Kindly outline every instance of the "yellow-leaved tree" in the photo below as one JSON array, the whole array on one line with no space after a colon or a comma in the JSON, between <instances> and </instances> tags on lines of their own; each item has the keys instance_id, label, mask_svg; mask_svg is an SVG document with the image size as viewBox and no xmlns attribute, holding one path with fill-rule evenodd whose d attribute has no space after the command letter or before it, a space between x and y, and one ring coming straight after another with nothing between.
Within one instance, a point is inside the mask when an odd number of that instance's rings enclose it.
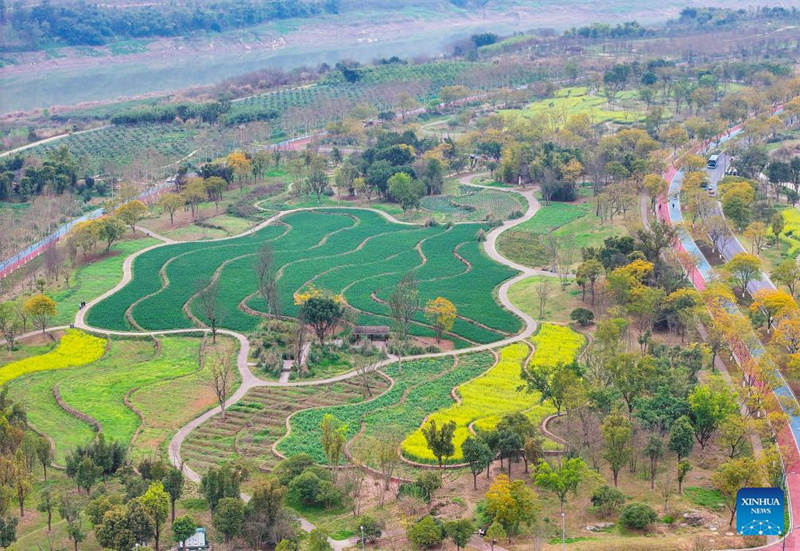
<instances>
[{"instance_id":1,"label":"yellow-leaved tree","mask_svg":"<svg viewBox=\"0 0 800 551\"><path fill-rule=\"evenodd\" d=\"M437 342L441 342L441 337L443 333L452 329L456 318L457 310L454 304L446 298L440 297L427 301L424 312L426 320L435 328Z\"/></svg>"},{"instance_id":2,"label":"yellow-leaved tree","mask_svg":"<svg viewBox=\"0 0 800 551\"><path fill-rule=\"evenodd\" d=\"M116 214L125 224L129 225L135 234L135 226L148 212L148 207L142 202L137 200L133 200L122 205L116 210Z\"/></svg>"},{"instance_id":3,"label":"yellow-leaved tree","mask_svg":"<svg viewBox=\"0 0 800 551\"><path fill-rule=\"evenodd\" d=\"M45 332L49 318L55 316L57 311L55 301L46 295L41 294L37 294L28 299L25 303L23 307L25 311L31 318L35 326Z\"/></svg>"}]
</instances>

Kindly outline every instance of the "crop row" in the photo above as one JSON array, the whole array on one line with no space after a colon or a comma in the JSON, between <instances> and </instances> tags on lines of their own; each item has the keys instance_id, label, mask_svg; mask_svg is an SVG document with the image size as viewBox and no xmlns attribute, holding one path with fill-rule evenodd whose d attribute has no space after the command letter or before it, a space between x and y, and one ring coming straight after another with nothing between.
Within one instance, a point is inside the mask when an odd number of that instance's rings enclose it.
<instances>
[{"instance_id":1,"label":"crop row","mask_svg":"<svg viewBox=\"0 0 800 551\"><path fill-rule=\"evenodd\" d=\"M507 219L515 210L520 211L524 210L523 206L517 198L515 194L504 192L486 190L476 193L454 198L453 202L458 205L467 207L473 209L473 220L485 220L491 216L496 219Z\"/></svg>"},{"instance_id":2,"label":"crop row","mask_svg":"<svg viewBox=\"0 0 800 551\"><path fill-rule=\"evenodd\" d=\"M462 80L469 71L480 66L474 63L460 62L432 62L423 64L388 64L362 68L358 69L359 78L358 82L370 84L377 84L393 82L414 81L429 81L435 86L439 87L462 83ZM345 85L344 77L341 72L332 72L322 81L327 84L334 84Z\"/></svg>"},{"instance_id":3,"label":"crop row","mask_svg":"<svg viewBox=\"0 0 800 551\"><path fill-rule=\"evenodd\" d=\"M271 388L257 388L250 391L243 400L228 409L225 421L216 416L191 433L182 447L182 454L192 468L200 472L213 465L239 457L244 457L255 462L259 468L269 469L279 460L271 451L272 444L286 433L285 419L293 412L311 408L363 402L362 389L355 380L348 380L321 387ZM384 377L374 373L371 380L372 393L380 394L389 386Z\"/></svg>"},{"instance_id":4,"label":"crop row","mask_svg":"<svg viewBox=\"0 0 800 551\"><path fill-rule=\"evenodd\" d=\"M519 329L519 321L494 302L491 290L514 274L513 270L492 261L481 251L475 235L480 225L423 228L392 224L375 213L364 211L344 212L302 211L284 217L291 229L287 232L283 226L268 226L256 234L222 242L189 243L160 247L142 255L134 261L134 279L124 288L90 310L88 320L93 325L113 329L129 329L124 313L132 304L131 315L139 326L152 330L193 327L182 308L198 290L198 278L208 279L218 272L219 300L223 307L220 325L235 330L250 331L259 321L238 308L239 304L257 291L252 259L261 243L271 239L276 265L280 267L279 290L283 314L291 316L298 314L292 295L312 280L317 287L344 294L349 304L367 317L379 317L372 324L387 325L390 312L387 306L372 298L373 291L384 302L400 277L408 270L416 270L422 302L441 295L455 302L461 316L480 320L486 327L460 319L456 321L453 332L475 342L491 342ZM420 312L413 332L431 335ZM263 309L263 301L255 297L247 303L252 309ZM191 307L194 315L202 319L201 304L193 300ZM170 285L164 287L160 273L162 269ZM415 250L418 245L425 259Z\"/></svg>"},{"instance_id":5,"label":"crop row","mask_svg":"<svg viewBox=\"0 0 800 551\"><path fill-rule=\"evenodd\" d=\"M462 461L461 445L470 433L470 425L474 423L474 428L482 430L492 430L504 414L523 412L537 424L546 416L556 410L551 406L542 404L540 394L525 392L522 375L523 363L530 349L523 344L515 344L502 349L500 361L484 375L459 387L457 391L462 402L437 412L429 418L440 424L454 421L457 425L454 440L456 451L450 461L456 463ZM532 338L536 350L529 365L549 365L560 362L569 363L575 358L583 344L583 336L566 327L547 324L541 326L539 333ZM433 462L435 458L428 448L422 431L418 428L402 443L402 451L406 457L423 462Z\"/></svg>"},{"instance_id":6,"label":"crop row","mask_svg":"<svg viewBox=\"0 0 800 551\"><path fill-rule=\"evenodd\" d=\"M417 430L425 419L432 413L447 407L453 403L451 392L453 388L484 373L492 367L495 358L489 353L467 355L459 357L457 368L428 383L419 385L409 390L403 402L369 414L364 418L365 430L361 438L355 445L364 445L370 437L379 437L383 434L407 435Z\"/></svg>"},{"instance_id":7,"label":"crop row","mask_svg":"<svg viewBox=\"0 0 800 551\"><path fill-rule=\"evenodd\" d=\"M72 416L56 404L53 394L54 387L58 386L60 394L66 404L98 421L106 437L127 445L140 424L140 418L124 404L125 395L133 388L143 389L149 385L191 373L198 369L199 339L171 338L162 340L161 346L157 351L151 340L114 340L103 357L91 363L66 370L31 373L8 384L11 396L27 406L29 420L39 430L51 437L55 444L57 461L61 462L64 455L77 445L85 443L95 436L90 425ZM169 388L174 391L166 394L161 404L154 404L154 410L163 415L180 394L173 382ZM99 341L104 349L106 341L90 337ZM187 410L186 405L182 404L182 409Z\"/></svg>"},{"instance_id":8,"label":"crop row","mask_svg":"<svg viewBox=\"0 0 800 551\"><path fill-rule=\"evenodd\" d=\"M195 133L182 126L153 124L140 126L110 126L93 131L76 134L32 148L27 153L42 157L49 152L64 145L70 150L73 155L84 160L90 172L98 172L105 162L127 163L144 151L151 150L170 158L180 158L191 152Z\"/></svg>"},{"instance_id":9,"label":"crop row","mask_svg":"<svg viewBox=\"0 0 800 551\"><path fill-rule=\"evenodd\" d=\"M4 384L17 378L30 373L63 369L85 365L97 361L103 356L106 346L106 340L75 330L68 330L55 349L43 355L23 359L6 365L0 368L0 384Z\"/></svg>"},{"instance_id":10,"label":"crop row","mask_svg":"<svg viewBox=\"0 0 800 551\"><path fill-rule=\"evenodd\" d=\"M453 358L438 358L403 362L401 374L398 364L392 364L384 372L395 380L395 384L389 391L370 401L349 405L344 405L320 409L301 411L290 418L290 434L278 442L277 450L286 455L294 455L298 453L308 453L318 462L324 464L326 460L319 437L320 422L325 414L332 414L347 426L347 440L352 439L359 432L362 419L371 413L386 407L398 404L407 390L418 385L436 385L436 379L453 366Z\"/></svg>"}]
</instances>

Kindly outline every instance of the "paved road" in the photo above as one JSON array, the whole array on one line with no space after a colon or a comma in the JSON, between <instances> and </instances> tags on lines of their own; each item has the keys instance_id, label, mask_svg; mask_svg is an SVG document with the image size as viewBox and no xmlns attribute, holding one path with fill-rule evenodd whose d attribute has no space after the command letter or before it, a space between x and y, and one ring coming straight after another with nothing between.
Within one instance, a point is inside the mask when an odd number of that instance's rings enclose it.
<instances>
[{"instance_id":1,"label":"paved road","mask_svg":"<svg viewBox=\"0 0 800 551\"><path fill-rule=\"evenodd\" d=\"M717 189L719 182L724 178L726 170L730 163L730 158L728 154L723 152L719 156L719 160L716 168L707 170L710 188ZM749 252L738 239L734 234L733 239L728 240L721 248L721 253L727 262L736 255L740 253ZM775 286L766 274L762 274L762 280L754 281L748 285L747 290L752 294L761 289L775 289ZM718 199L717 204L717 214L724 217L722 210L721 204Z\"/></svg>"},{"instance_id":2,"label":"paved road","mask_svg":"<svg viewBox=\"0 0 800 551\"><path fill-rule=\"evenodd\" d=\"M772 551L785 550L800 550L800 535L798 531L800 519L800 455L797 448L800 438L800 404L779 370L773 369L774 380L773 391L779 399L779 405L789 417L789 425L779 433L778 440L781 446L781 454L788 491L790 520L790 530L785 539L759 548ZM680 190L684 175L673 166L664 176L670 184L667 198L659 198L658 214L661 219L675 225L682 221L680 206ZM676 248L689 251L695 260L695 268L690 275L695 286L702 291L706 282L715 276L712 268L688 232L680 230ZM757 337L742 358L736 357L737 362L746 361L751 357L757 359L763 357L765 352ZM731 256L744 250L737 239L732 247L726 247L726 254ZM741 128L736 127L720 140L720 144L738 133ZM718 182L722 177L719 171L725 169L721 167L709 175ZM763 285L772 285L765 274ZM739 312L735 305L730 305L731 311Z\"/></svg>"},{"instance_id":3,"label":"paved road","mask_svg":"<svg viewBox=\"0 0 800 551\"><path fill-rule=\"evenodd\" d=\"M523 216L515 220L505 222L488 233L483 247L489 256L499 262L522 272L503 283L498 289L498 299L503 306L518 316L523 322L525 328L518 334L494 343L474 346L453 351L408 357L407 360L441 357L490 350L527 339L534 333L538 324L532 317L515 306L508 297L508 291L512 285L532 275L557 276L552 273L528 268L513 262L500 255L496 248L497 239L503 232L532 218L540 207L531 190L503 190L512 193L518 193L526 199L528 207ZM241 379L241 385L225 403L226 408L238 402L254 387L319 386L347 379L356 375L355 370L322 380L289 382L285 381L265 381L258 378L251 372L248 361L250 344L247 337L241 333L220 329L217 333L235 338L239 341L239 352L237 358L237 366ZM86 331L111 336L155 336L175 334L196 334L200 332L209 333L209 328L203 328L155 331L111 331L89 326L85 321L86 312L96 304L117 292L130 282L133 276L132 264L139 255L156 248L173 245L172 240L150 232L155 237L160 238L163 242L144 249L126 258L123 264L123 276L121 281L112 289L91 301L76 315L75 326ZM199 483L201 476L183 463L180 451L182 444L192 431L222 411L219 406L202 414L177 431L169 444L168 453L171 462L177 466L183 465L184 472L191 481ZM314 209L293 209L281 212L241 235L251 234L291 212ZM355 543L351 540L339 541L328 539L332 546L338 551ZM378 213L392 222L406 224L379 209L362 209ZM314 529L314 525L304 519L300 519L302 530L309 531ZM469 184L469 180L479 175L474 174L462 177L462 182ZM472 545L480 549L484 548L483 542L477 539ZM390 358L381 363L378 367L387 365L396 359ZM224 241L240 236L234 236L209 241ZM248 500L249 496L242 494L243 499Z\"/></svg>"}]
</instances>

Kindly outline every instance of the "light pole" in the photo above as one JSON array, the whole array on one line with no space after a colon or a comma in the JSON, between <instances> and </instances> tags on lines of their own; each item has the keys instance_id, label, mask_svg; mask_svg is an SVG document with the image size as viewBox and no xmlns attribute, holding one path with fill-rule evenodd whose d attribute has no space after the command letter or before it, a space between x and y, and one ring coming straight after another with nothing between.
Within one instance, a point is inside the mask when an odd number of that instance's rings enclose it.
<instances>
[{"instance_id":1,"label":"light pole","mask_svg":"<svg viewBox=\"0 0 800 551\"><path fill-rule=\"evenodd\" d=\"M364 527L362 524L360 527L361 533L362 551L365 549Z\"/></svg>"}]
</instances>

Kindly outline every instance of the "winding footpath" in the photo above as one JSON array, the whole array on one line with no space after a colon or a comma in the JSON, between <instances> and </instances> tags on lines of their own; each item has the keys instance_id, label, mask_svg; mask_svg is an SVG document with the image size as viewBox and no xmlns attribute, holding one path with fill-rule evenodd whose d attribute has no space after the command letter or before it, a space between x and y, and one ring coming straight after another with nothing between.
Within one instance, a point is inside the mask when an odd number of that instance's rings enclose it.
<instances>
[{"instance_id":1,"label":"winding footpath","mask_svg":"<svg viewBox=\"0 0 800 551\"><path fill-rule=\"evenodd\" d=\"M503 257L497 250L497 239L504 232L531 219L541 207L533 194L533 190L502 189L502 191L521 195L527 202L528 208L521 218L507 221L489 232L484 243L484 250L489 257L520 272L514 277L505 281L496 289L500 304L521 319L524 326L522 331L517 334L493 343L479 345L452 351L409 356L405 360L445 357L491 350L528 339L535 332L537 325L535 320L512 303L508 296L509 289L516 283L533 275L557 276L550 272L528 268ZM130 282L133 276L133 263L138 256L157 248L167 246L177 242L153 232L139 228L162 242L141 250L126 258L123 264L123 277L117 285L105 293L87 303L86 307L77 313L74 326L87 332L107 336L153 336L209 333L211 329L204 327L155 331L112 331L90 326L86 321L86 313L95 305L116 293ZM283 377L278 381L268 381L260 379L253 374L248 363L250 348L249 340L244 334L220 328L217 333L235 338L239 343L237 367L242 383L225 403L226 408L238 403L251 389L261 387L322 386L357 376L356 370L325 379L305 381L287 381ZM192 431L222 411L218 405L200 415L178 430L169 443L168 453L171 464L182 468L188 479L196 483L200 482L202 476L183 463L180 447ZM312 207L282 211L240 235L212 240L208 242L224 241L253 234L268 225L278 222L283 216L297 211L321 209L342 211L342 207ZM417 225L399 220L379 209L360 207L344 207L356 210L368 210L379 214L391 222L406 225ZM356 539L341 541L328 539L332 546L338 551L355 544ZM460 177L459 181L463 184L495 190L499 189L469 183L480 174L471 174ZM300 522L303 530L308 531L315 529L311 523L301 517ZM487 548L481 540L474 538L470 546L479 549ZM397 358L390 358L379 363L377 369L394 362ZM249 496L243 494L243 499L248 500ZM496 545L497 551L505 551Z\"/></svg>"}]
</instances>

